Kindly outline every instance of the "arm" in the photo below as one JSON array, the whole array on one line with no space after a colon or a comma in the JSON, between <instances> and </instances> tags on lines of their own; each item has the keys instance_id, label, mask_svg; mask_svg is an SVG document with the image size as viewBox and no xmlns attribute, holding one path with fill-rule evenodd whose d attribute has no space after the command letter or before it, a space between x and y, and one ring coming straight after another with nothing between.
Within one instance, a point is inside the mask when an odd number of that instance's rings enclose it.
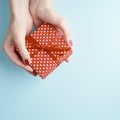
<instances>
[{"instance_id":1,"label":"arm","mask_svg":"<svg viewBox=\"0 0 120 120\"><path fill-rule=\"evenodd\" d=\"M2 46L4 51L12 61L13 63L29 72L33 74L33 70L28 64L31 62L29 54L25 46L25 35L30 33L30 32L32 28L32 19L29 12L29 0L10 0L10 22L7 34L6 35L5 39ZM22 60L17 56L14 49L16 46L19 49Z\"/></svg>"},{"instance_id":2,"label":"arm","mask_svg":"<svg viewBox=\"0 0 120 120\"><path fill-rule=\"evenodd\" d=\"M58 14L52 7L52 0L31 0L30 5L30 10L33 20L34 24L36 28L40 26L43 22L47 22L54 25L58 31L62 31L59 33L63 33L65 39L71 47L72 43L72 41L70 40L72 40L69 28L68 27L66 22L63 17Z\"/></svg>"}]
</instances>

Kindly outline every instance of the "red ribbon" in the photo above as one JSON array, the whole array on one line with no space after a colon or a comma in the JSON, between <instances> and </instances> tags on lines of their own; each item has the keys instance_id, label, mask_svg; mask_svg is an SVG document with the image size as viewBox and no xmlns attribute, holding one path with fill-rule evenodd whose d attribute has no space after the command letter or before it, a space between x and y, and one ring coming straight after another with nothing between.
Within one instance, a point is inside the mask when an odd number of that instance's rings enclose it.
<instances>
[{"instance_id":1,"label":"red ribbon","mask_svg":"<svg viewBox=\"0 0 120 120\"><path fill-rule=\"evenodd\" d=\"M31 49L36 48L38 50L32 54L31 53L31 57L32 57L40 51L43 50L47 52L50 56L52 59L53 57L53 60L57 61L57 56L56 58L57 55L61 56L65 55L64 54L60 52L66 52L70 50L71 48L70 47L62 48L57 48L57 45L51 45L50 43L46 46L42 46L38 43L40 42L38 42L31 36L26 36L26 40L27 40L33 45L31 46L35 46L33 48L29 48L29 47L28 45L28 49ZM56 55L55 53L53 54L50 52L56 52Z\"/></svg>"}]
</instances>

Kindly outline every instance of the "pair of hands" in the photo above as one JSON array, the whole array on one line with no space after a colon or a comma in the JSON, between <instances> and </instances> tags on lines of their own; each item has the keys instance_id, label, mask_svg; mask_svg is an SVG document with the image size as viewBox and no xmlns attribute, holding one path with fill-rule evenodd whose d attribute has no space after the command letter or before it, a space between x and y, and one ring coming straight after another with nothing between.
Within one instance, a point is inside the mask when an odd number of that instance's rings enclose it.
<instances>
[{"instance_id":1,"label":"pair of hands","mask_svg":"<svg viewBox=\"0 0 120 120\"><path fill-rule=\"evenodd\" d=\"M71 35L66 23L64 19L58 14L55 11L52 7L51 2L51 0L25 0L27 1L21 0L10 0L10 11L11 13L10 18L10 22L7 34L3 43L3 49L4 51L12 61L14 64L22 68L30 73L35 76L36 76L36 74L32 68L28 65L31 63L31 60L28 52L25 46L25 36L31 33L33 23L36 29L37 28L43 23L46 22L54 25L59 33L64 36L65 40L67 40L68 44L71 45ZM19 58L15 52L15 48L16 46L19 50L22 60Z\"/></svg>"}]
</instances>

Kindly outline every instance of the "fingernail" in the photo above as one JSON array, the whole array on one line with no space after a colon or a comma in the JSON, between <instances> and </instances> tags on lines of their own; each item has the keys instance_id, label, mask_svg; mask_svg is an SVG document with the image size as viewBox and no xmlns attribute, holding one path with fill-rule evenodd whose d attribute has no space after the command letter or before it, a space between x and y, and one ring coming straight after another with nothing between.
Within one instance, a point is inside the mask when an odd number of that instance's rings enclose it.
<instances>
[{"instance_id":1,"label":"fingernail","mask_svg":"<svg viewBox=\"0 0 120 120\"><path fill-rule=\"evenodd\" d=\"M72 40L70 40L69 43L72 47L73 45Z\"/></svg>"},{"instance_id":2,"label":"fingernail","mask_svg":"<svg viewBox=\"0 0 120 120\"><path fill-rule=\"evenodd\" d=\"M28 59L25 59L25 64L28 65L29 65L29 63Z\"/></svg>"},{"instance_id":3,"label":"fingernail","mask_svg":"<svg viewBox=\"0 0 120 120\"><path fill-rule=\"evenodd\" d=\"M34 77L38 76L36 75L38 74L33 74Z\"/></svg>"},{"instance_id":4,"label":"fingernail","mask_svg":"<svg viewBox=\"0 0 120 120\"><path fill-rule=\"evenodd\" d=\"M33 74L34 72L34 76L37 76L37 73L34 69Z\"/></svg>"}]
</instances>

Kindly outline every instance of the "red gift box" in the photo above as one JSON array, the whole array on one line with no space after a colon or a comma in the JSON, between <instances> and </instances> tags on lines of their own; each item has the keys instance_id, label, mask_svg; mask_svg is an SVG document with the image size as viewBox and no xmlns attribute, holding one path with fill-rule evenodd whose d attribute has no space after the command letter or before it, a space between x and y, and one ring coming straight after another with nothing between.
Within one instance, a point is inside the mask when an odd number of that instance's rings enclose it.
<instances>
[{"instance_id":1,"label":"red gift box","mask_svg":"<svg viewBox=\"0 0 120 120\"><path fill-rule=\"evenodd\" d=\"M26 47L30 55L32 63L30 65L42 79L43 79L49 75L47 74L49 74L56 68L72 54L72 50L71 48L63 38L64 37L60 37L57 32L53 25L46 23L44 24L43 24L35 31L28 36L26 36Z\"/></svg>"}]
</instances>

